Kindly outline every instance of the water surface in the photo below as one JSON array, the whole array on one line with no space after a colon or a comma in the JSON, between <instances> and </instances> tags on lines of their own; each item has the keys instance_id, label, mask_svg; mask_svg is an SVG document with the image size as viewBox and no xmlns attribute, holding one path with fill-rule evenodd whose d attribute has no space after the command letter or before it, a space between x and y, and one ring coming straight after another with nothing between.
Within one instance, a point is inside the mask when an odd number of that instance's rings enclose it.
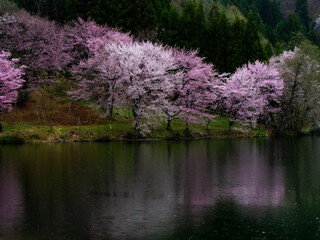
<instances>
[{"instance_id":1,"label":"water surface","mask_svg":"<svg viewBox=\"0 0 320 240\"><path fill-rule=\"evenodd\" d=\"M296 138L212 140L124 143L86 143L0 146L0 239L58 239L187 239L320 239L320 137L302 137Z\"/></svg>"}]
</instances>

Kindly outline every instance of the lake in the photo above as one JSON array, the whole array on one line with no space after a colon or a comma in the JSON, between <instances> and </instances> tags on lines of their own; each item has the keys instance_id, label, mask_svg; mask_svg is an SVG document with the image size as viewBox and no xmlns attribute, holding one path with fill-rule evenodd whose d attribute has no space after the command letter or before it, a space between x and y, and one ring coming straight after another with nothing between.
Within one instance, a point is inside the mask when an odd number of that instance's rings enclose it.
<instances>
[{"instance_id":1,"label":"lake","mask_svg":"<svg viewBox=\"0 0 320 240\"><path fill-rule=\"evenodd\" d=\"M296 137L289 138L234 139L220 140L174 141L142 142L78 143L0 146L0 240L15 239L38 240L55 239L165 239L256 239L320 239L320 137Z\"/></svg>"}]
</instances>

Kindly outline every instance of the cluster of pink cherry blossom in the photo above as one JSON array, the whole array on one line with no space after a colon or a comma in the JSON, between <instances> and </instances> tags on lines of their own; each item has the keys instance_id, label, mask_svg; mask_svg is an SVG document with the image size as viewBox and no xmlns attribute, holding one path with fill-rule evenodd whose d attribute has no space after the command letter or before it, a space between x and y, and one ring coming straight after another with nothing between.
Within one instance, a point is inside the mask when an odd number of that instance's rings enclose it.
<instances>
[{"instance_id":1,"label":"cluster of pink cherry blossom","mask_svg":"<svg viewBox=\"0 0 320 240\"><path fill-rule=\"evenodd\" d=\"M9 60L7 59L11 56L10 53L8 53L4 51L0 52L0 112L7 110L10 110L12 106L15 102L17 98L17 91L21 86L23 82L22 76L24 67L22 66L16 68L14 63L18 60L17 59L13 59Z\"/></svg>"},{"instance_id":2,"label":"cluster of pink cherry blossom","mask_svg":"<svg viewBox=\"0 0 320 240\"><path fill-rule=\"evenodd\" d=\"M29 14L23 10L13 14L0 17L0 49L5 51L0 56L0 108L2 112L7 109L15 102L17 95L17 89L22 86L23 80L27 89L32 87L34 92L47 81L54 80L57 75L70 72L76 87L68 92L73 100L85 100L90 102L100 109L107 119L111 121L115 107L121 107L130 108L134 117L134 126L142 132L148 132L162 118L167 120L167 129L171 128L171 122L176 118L182 118L186 120L188 130L190 123L211 119L218 115L227 116L230 120L255 125L258 120L268 120L279 111L280 100L284 86L282 78L275 66L259 62L250 63L240 68L233 74L220 74L214 70L214 66L198 56L198 51L170 48L157 43L136 41L128 34L103 26L98 26L92 21L84 21L80 19L65 26L59 26L54 22ZM18 56L19 60L9 60L11 55L5 52L11 52ZM24 70L24 80L21 77Z\"/></svg>"}]
</instances>

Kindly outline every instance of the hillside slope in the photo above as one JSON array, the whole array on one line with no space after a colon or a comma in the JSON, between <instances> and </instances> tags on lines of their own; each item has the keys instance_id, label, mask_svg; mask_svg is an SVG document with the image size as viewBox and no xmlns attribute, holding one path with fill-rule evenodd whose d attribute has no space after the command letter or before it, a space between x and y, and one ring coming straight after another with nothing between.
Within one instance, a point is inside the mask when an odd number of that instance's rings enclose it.
<instances>
[{"instance_id":1,"label":"hillside slope","mask_svg":"<svg viewBox=\"0 0 320 240\"><path fill-rule=\"evenodd\" d=\"M295 12L296 0L279 0L280 2L281 10L286 18L289 14ZM312 19L316 19L319 16L320 12L320 0L308 0L308 10L310 15ZM209 0L195 0L201 2L204 8L204 11L206 15L208 15L214 3L219 1ZM172 0L175 4L181 7L182 7L183 3L186 0Z\"/></svg>"},{"instance_id":2,"label":"hillside slope","mask_svg":"<svg viewBox=\"0 0 320 240\"><path fill-rule=\"evenodd\" d=\"M280 4L282 12L283 12L284 16L287 16L291 13L295 11L296 0L280 0ZM308 0L308 10L310 15L312 19L316 19L318 17L320 8L320 0Z\"/></svg>"},{"instance_id":3,"label":"hillside slope","mask_svg":"<svg viewBox=\"0 0 320 240\"><path fill-rule=\"evenodd\" d=\"M195 1L200 2L202 3L205 16L208 17L209 13L215 3L220 10L220 11L224 10L226 14L229 19L234 19L234 18L236 15L242 19L246 18L245 17L237 7L233 5L224 6L221 2L212 0L197 0ZM173 3L177 6L180 11L182 11L184 0L172 0Z\"/></svg>"}]
</instances>

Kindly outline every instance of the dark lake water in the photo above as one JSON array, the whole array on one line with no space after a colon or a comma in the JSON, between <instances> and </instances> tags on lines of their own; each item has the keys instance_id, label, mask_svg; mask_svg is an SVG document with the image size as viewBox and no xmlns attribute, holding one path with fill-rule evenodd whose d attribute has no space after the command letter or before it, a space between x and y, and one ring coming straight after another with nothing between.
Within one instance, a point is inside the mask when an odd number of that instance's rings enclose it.
<instances>
[{"instance_id":1,"label":"dark lake water","mask_svg":"<svg viewBox=\"0 0 320 240\"><path fill-rule=\"evenodd\" d=\"M165 239L255 239L320 239L320 137L302 137L297 138L247 139L123 143L84 143L10 146L0 146L0 240L15 239L21 240L48 239Z\"/></svg>"}]
</instances>

